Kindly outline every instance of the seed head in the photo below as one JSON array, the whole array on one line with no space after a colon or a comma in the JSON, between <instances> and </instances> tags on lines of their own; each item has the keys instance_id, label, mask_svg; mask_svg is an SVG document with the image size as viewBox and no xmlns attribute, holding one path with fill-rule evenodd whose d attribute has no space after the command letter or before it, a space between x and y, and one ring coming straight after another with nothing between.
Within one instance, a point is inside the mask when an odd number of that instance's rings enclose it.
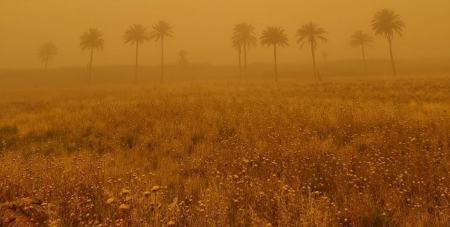
<instances>
[{"instance_id":1,"label":"seed head","mask_svg":"<svg viewBox=\"0 0 450 227\"><path fill-rule=\"evenodd\" d=\"M107 203L108 205L113 203L115 200L116 199L112 197L110 198L106 201L106 205Z\"/></svg>"},{"instance_id":2,"label":"seed head","mask_svg":"<svg viewBox=\"0 0 450 227\"><path fill-rule=\"evenodd\" d=\"M119 206L119 210L129 210L130 208L130 206L126 204L122 204Z\"/></svg>"},{"instance_id":3,"label":"seed head","mask_svg":"<svg viewBox=\"0 0 450 227\"><path fill-rule=\"evenodd\" d=\"M154 194L155 193L159 191L160 190L160 186L153 186L151 190Z\"/></svg>"}]
</instances>

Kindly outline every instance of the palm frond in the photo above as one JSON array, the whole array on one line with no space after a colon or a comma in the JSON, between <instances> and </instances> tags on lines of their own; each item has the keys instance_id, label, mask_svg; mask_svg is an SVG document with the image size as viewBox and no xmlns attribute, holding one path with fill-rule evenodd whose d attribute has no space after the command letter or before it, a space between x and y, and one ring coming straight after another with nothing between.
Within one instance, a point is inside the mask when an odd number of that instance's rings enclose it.
<instances>
[{"instance_id":1,"label":"palm frond","mask_svg":"<svg viewBox=\"0 0 450 227\"><path fill-rule=\"evenodd\" d=\"M50 60L54 58L57 54L58 50L56 46L53 43L49 42L44 44L39 48L38 53L38 58L43 62L49 61Z\"/></svg>"},{"instance_id":2,"label":"palm frond","mask_svg":"<svg viewBox=\"0 0 450 227\"><path fill-rule=\"evenodd\" d=\"M235 26L233 32L232 38L233 46L244 46L250 48L248 47L256 46L257 40L257 38L255 32L255 28L251 25L247 23L240 23Z\"/></svg>"},{"instance_id":3,"label":"palm frond","mask_svg":"<svg viewBox=\"0 0 450 227\"><path fill-rule=\"evenodd\" d=\"M311 22L310 23L304 24L301 28L297 30L297 35L296 33L297 39L297 43L302 47L307 43L313 46L314 47L317 45L318 41L325 42L329 41L328 40L325 35L327 32L326 30L318 26Z\"/></svg>"},{"instance_id":4,"label":"palm frond","mask_svg":"<svg viewBox=\"0 0 450 227\"><path fill-rule=\"evenodd\" d=\"M147 30L144 26L139 24L136 24L129 27L125 34L124 40L125 44L131 44L142 43L149 40L150 38L149 34L148 34Z\"/></svg>"},{"instance_id":5,"label":"palm frond","mask_svg":"<svg viewBox=\"0 0 450 227\"><path fill-rule=\"evenodd\" d=\"M351 37L351 41L350 42L351 46L355 46L368 45L373 42L373 38L368 34L363 32L364 31L358 30L360 31L356 31Z\"/></svg>"},{"instance_id":6,"label":"palm frond","mask_svg":"<svg viewBox=\"0 0 450 227\"><path fill-rule=\"evenodd\" d=\"M82 50L90 49L103 50L104 46L104 43L103 34L100 30L96 29L90 29L82 35L80 39L81 39L80 45Z\"/></svg>"},{"instance_id":7,"label":"palm frond","mask_svg":"<svg viewBox=\"0 0 450 227\"><path fill-rule=\"evenodd\" d=\"M268 27L263 32L261 38L261 43L266 46L278 45L279 46L288 46L288 38L283 28L278 27Z\"/></svg>"},{"instance_id":8,"label":"palm frond","mask_svg":"<svg viewBox=\"0 0 450 227\"><path fill-rule=\"evenodd\" d=\"M406 27L405 23L401 20L400 16L393 11L394 10L386 9L382 9L376 13L372 21L372 28L374 31L376 35L380 35L383 36L388 39L393 39L395 34L402 36L404 28Z\"/></svg>"},{"instance_id":9,"label":"palm frond","mask_svg":"<svg viewBox=\"0 0 450 227\"><path fill-rule=\"evenodd\" d=\"M153 30L150 34L150 38L156 41L168 37L173 37L173 27L168 23L164 21L160 21L152 27Z\"/></svg>"}]
</instances>

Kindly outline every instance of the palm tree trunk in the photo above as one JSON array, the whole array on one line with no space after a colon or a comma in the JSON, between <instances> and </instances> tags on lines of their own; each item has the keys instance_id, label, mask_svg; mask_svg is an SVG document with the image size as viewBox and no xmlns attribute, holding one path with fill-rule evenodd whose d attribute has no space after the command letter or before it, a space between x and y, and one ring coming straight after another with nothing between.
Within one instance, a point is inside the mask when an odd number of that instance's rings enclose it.
<instances>
[{"instance_id":1,"label":"palm tree trunk","mask_svg":"<svg viewBox=\"0 0 450 227\"><path fill-rule=\"evenodd\" d=\"M363 44L361 44L362 58L363 58L364 70L366 74L368 71L366 55L365 50L365 45Z\"/></svg>"},{"instance_id":2,"label":"palm tree trunk","mask_svg":"<svg viewBox=\"0 0 450 227\"><path fill-rule=\"evenodd\" d=\"M138 58L139 60L139 42L136 42L136 52L135 67L135 77L134 79L136 84L138 80L138 75L139 63Z\"/></svg>"},{"instance_id":3,"label":"palm tree trunk","mask_svg":"<svg viewBox=\"0 0 450 227\"><path fill-rule=\"evenodd\" d=\"M161 37L161 77L160 79L162 84L164 77L164 37Z\"/></svg>"},{"instance_id":4,"label":"palm tree trunk","mask_svg":"<svg viewBox=\"0 0 450 227\"><path fill-rule=\"evenodd\" d=\"M393 55L392 40L391 38L388 38L389 48L390 52L391 66L392 64L393 75L396 76L397 74L397 73L394 57Z\"/></svg>"},{"instance_id":5,"label":"palm tree trunk","mask_svg":"<svg viewBox=\"0 0 450 227\"><path fill-rule=\"evenodd\" d=\"M239 57L238 55L239 63L239 76L242 77L242 48L240 45L238 49L238 53Z\"/></svg>"},{"instance_id":6,"label":"palm tree trunk","mask_svg":"<svg viewBox=\"0 0 450 227\"><path fill-rule=\"evenodd\" d=\"M276 83L278 80L278 70L277 55L277 46L278 45L274 44L274 65L275 79Z\"/></svg>"},{"instance_id":7,"label":"palm tree trunk","mask_svg":"<svg viewBox=\"0 0 450 227\"><path fill-rule=\"evenodd\" d=\"M313 43L311 43L311 49L313 64L313 71L314 77L315 79L319 79L317 73L316 63L315 52L315 48Z\"/></svg>"},{"instance_id":8,"label":"palm tree trunk","mask_svg":"<svg viewBox=\"0 0 450 227\"><path fill-rule=\"evenodd\" d=\"M89 71L89 83L92 83L92 68L93 62L94 48L91 48L90 59L88 71Z\"/></svg>"},{"instance_id":9,"label":"palm tree trunk","mask_svg":"<svg viewBox=\"0 0 450 227\"><path fill-rule=\"evenodd\" d=\"M244 43L244 73L248 72L247 71L247 47Z\"/></svg>"}]
</instances>

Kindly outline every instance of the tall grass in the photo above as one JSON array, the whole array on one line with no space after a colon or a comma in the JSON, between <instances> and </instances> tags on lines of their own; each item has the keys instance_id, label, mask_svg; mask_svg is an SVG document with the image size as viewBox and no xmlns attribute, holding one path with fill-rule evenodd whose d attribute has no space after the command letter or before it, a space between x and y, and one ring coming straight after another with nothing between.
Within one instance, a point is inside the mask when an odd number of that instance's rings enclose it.
<instances>
[{"instance_id":1,"label":"tall grass","mask_svg":"<svg viewBox=\"0 0 450 227\"><path fill-rule=\"evenodd\" d=\"M412 81L404 79L310 84L283 82L277 85L266 82L219 82L166 85L162 87L125 87L60 90L31 90L26 93L5 92L0 99L0 203L26 197L38 198L55 205L54 222L64 226L130 226L367 226L445 226L450 224L450 81L446 79L420 79Z\"/></svg>"}]
</instances>

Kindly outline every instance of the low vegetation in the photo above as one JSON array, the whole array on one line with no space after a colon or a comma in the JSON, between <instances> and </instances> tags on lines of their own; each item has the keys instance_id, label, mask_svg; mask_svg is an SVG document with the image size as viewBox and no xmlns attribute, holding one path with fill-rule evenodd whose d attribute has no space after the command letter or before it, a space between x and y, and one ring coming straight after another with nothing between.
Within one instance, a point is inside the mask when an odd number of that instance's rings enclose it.
<instances>
[{"instance_id":1,"label":"low vegetation","mask_svg":"<svg viewBox=\"0 0 450 227\"><path fill-rule=\"evenodd\" d=\"M450 82L447 78L418 79L397 79L351 82L339 81L309 84L292 81L268 82L220 81L171 84L134 88L122 86L18 91L0 91L0 203L10 210L14 201L38 201L22 210L38 205L50 210L44 224L56 226L447 226L450 222ZM16 220L0 213L0 224Z\"/></svg>"}]
</instances>

